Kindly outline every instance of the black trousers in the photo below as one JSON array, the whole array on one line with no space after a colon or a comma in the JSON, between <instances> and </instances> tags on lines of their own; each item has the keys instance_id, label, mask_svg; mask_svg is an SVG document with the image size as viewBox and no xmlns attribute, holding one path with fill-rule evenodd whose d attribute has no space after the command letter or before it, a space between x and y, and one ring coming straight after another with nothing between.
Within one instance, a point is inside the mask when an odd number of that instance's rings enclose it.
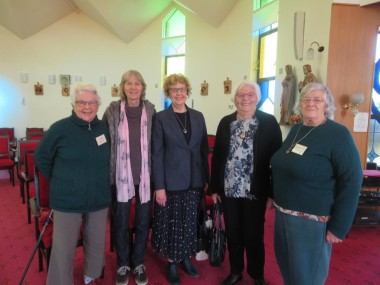
<instances>
[{"instance_id":1,"label":"black trousers","mask_svg":"<svg viewBox=\"0 0 380 285\"><path fill-rule=\"evenodd\" d=\"M223 204L224 218L227 237L227 242L229 254L230 268L231 273L238 274L242 272L244 268L244 250L247 258L247 273L254 279L263 278L264 274L265 253L264 246L264 225L265 219L266 201L260 200L251 200L243 198L231 198L223 197Z\"/></svg>"}]
</instances>

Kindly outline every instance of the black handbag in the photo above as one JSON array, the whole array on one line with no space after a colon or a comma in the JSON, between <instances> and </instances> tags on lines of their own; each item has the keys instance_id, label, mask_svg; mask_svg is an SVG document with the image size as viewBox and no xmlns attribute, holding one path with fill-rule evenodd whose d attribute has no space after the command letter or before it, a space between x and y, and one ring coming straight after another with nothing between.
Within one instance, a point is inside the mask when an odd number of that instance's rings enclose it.
<instances>
[{"instance_id":1,"label":"black handbag","mask_svg":"<svg viewBox=\"0 0 380 285\"><path fill-rule=\"evenodd\" d=\"M204 194L202 194L202 195L199 208L198 220L197 245L197 252L199 252L204 251L206 254L209 250L211 245L212 234L213 236L212 220L209 215L207 211L206 203Z\"/></svg>"},{"instance_id":2,"label":"black handbag","mask_svg":"<svg viewBox=\"0 0 380 285\"><path fill-rule=\"evenodd\" d=\"M225 231L223 227L221 216L220 207L219 203L215 203L213 210L213 235L211 244L209 252L209 261L211 266L215 266L217 267L221 266L224 260L226 249L226 236Z\"/></svg>"}]
</instances>

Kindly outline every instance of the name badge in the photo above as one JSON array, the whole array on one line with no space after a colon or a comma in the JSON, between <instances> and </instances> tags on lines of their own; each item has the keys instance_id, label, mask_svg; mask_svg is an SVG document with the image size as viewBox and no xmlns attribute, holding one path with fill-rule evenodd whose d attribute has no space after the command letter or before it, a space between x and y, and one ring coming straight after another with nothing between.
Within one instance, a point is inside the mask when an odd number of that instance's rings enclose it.
<instances>
[{"instance_id":1,"label":"name badge","mask_svg":"<svg viewBox=\"0 0 380 285\"><path fill-rule=\"evenodd\" d=\"M299 144L296 144L292 150L292 152L297 154L300 155L304 155L302 154L306 151L307 147L303 145Z\"/></svg>"},{"instance_id":2,"label":"name badge","mask_svg":"<svg viewBox=\"0 0 380 285\"><path fill-rule=\"evenodd\" d=\"M102 145L107 142L105 135L103 135L105 134L101 135L97 137L96 138L96 139L98 146Z\"/></svg>"}]
</instances>

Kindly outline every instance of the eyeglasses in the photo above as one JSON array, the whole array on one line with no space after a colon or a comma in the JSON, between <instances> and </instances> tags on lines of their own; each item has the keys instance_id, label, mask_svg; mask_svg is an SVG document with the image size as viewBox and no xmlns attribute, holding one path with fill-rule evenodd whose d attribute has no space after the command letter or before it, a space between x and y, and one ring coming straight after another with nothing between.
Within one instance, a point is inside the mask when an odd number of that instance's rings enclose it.
<instances>
[{"instance_id":1,"label":"eyeglasses","mask_svg":"<svg viewBox=\"0 0 380 285\"><path fill-rule=\"evenodd\" d=\"M98 106L98 101L85 101L79 100L81 101L75 101L75 104L80 107L85 107L87 104L89 107L93 107Z\"/></svg>"},{"instance_id":2,"label":"eyeglasses","mask_svg":"<svg viewBox=\"0 0 380 285\"><path fill-rule=\"evenodd\" d=\"M180 92L178 93L183 93L187 92L187 88L169 88L169 91L172 93L176 93Z\"/></svg>"},{"instance_id":3,"label":"eyeglasses","mask_svg":"<svg viewBox=\"0 0 380 285\"><path fill-rule=\"evenodd\" d=\"M314 98L304 97L306 98L302 98L301 102L306 104L312 102L316 104L320 104L320 103L324 102L324 99L320 98L316 97L318 98Z\"/></svg>"},{"instance_id":4,"label":"eyeglasses","mask_svg":"<svg viewBox=\"0 0 380 285\"><path fill-rule=\"evenodd\" d=\"M256 95L252 93L247 93L249 94L237 94L236 97L238 99L242 99L246 97L246 98L251 99Z\"/></svg>"}]
</instances>

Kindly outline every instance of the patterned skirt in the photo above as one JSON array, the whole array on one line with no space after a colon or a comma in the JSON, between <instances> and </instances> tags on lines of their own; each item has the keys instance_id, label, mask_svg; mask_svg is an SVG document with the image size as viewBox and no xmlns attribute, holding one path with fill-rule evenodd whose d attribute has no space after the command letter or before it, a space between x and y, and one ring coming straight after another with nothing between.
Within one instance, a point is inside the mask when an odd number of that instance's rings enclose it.
<instances>
[{"instance_id":1,"label":"patterned skirt","mask_svg":"<svg viewBox=\"0 0 380 285\"><path fill-rule=\"evenodd\" d=\"M160 206L155 201L154 208L154 212L152 230L152 239L151 239L153 250L160 255L175 262L179 262L185 258L189 257L195 253L197 249L197 232L198 210L200 199L201 189L190 189L192 190L180 191L167 191L167 202L165 207Z\"/></svg>"}]
</instances>

